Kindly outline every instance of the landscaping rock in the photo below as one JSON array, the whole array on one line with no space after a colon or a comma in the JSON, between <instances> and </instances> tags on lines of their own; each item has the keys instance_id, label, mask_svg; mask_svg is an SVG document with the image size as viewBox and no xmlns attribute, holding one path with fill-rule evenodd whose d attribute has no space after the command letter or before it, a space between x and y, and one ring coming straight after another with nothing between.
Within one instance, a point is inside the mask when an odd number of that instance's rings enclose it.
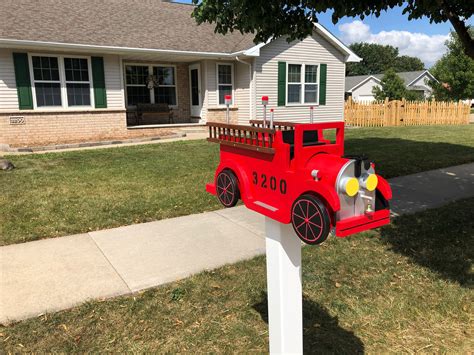
<instances>
[{"instance_id":1,"label":"landscaping rock","mask_svg":"<svg viewBox=\"0 0 474 355\"><path fill-rule=\"evenodd\" d=\"M15 167L11 162L5 159L0 159L0 170L7 170L5 171L13 170Z\"/></svg>"}]
</instances>

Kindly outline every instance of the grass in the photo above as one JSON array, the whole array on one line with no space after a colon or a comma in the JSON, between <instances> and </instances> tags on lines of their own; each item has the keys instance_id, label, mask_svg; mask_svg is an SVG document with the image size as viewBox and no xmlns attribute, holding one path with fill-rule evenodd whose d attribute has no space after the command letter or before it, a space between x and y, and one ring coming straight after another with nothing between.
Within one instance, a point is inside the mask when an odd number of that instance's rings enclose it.
<instances>
[{"instance_id":1,"label":"grass","mask_svg":"<svg viewBox=\"0 0 474 355\"><path fill-rule=\"evenodd\" d=\"M211 181L218 162L218 145L200 141L187 141L130 147L8 157L18 168L10 172L0 172L0 245L31 241L48 237L54 237L196 213L221 208L216 199L204 191L205 183ZM447 126L351 129L346 131L346 153L365 153L376 162L379 173L388 178L443 167L466 163L474 161L474 125L466 126Z\"/></svg>"},{"instance_id":2,"label":"grass","mask_svg":"<svg viewBox=\"0 0 474 355\"><path fill-rule=\"evenodd\" d=\"M323 246L303 248L304 331L304 352L341 353L381 353L392 352L467 353L474 348L471 323L474 303L472 262L474 258L474 221L472 217L474 199L468 199L437 209L397 218L390 226L344 239L330 238ZM90 302L71 310L43 316L0 328L0 340L5 352L192 352L266 352L268 348L268 335L266 307L265 260L263 256L195 276L141 293L100 302Z\"/></svg>"}]
</instances>

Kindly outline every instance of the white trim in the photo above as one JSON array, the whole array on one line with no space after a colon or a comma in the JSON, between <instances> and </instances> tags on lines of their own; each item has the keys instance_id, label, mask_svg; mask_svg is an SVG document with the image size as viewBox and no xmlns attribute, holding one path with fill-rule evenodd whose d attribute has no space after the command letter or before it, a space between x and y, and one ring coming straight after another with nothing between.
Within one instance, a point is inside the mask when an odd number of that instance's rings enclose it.
<instances>
[{"instance_id":1,"label":"white trim","mask_svg":"<svg viewBox=\"0 0 474 355\"><path fill-rule=\"evenodd\" d=\"M191 117L201 117L202 113L203 105L202 95L201 70L201 64L199 63L189 64L188 69L189 83L190 105ZM199 114L197 115L193 115L193 106L197 106L192 104L192 82L191 71L193 70L197 70L198 72L198 106Z\"/></svg>"},{"instance_id":2,"label":"white trim","mask_svg":"<svg viewBox=\"0 0 474 355\"><path fill-rule=\"evenodd\" d=\"M217 92L216 99L216 106L219 107L226 107L226 105L224 104L220 104L219 101L219 85L227 86L230 84L219 84L219 75L218 69L219 71L219 65L226 66L231 66L231 80L232 92L231 96L232 98L232 102L230 106L231 108L236 107L235 89L234 68L234 63L232 62L216 62L216 94Z\"/></svg>"},{"instance_id":3,"label":"white trim","mask_svg":"<svg viewBox=\"0 0 474 355\"><path fill-rule=\"evenodd\" d=\"M356 89L360 86L364 84L371 79L372 79L378 82L379 83L381 83L381 80L372 75L370 75L370 76L365 79L364 79L360 82L354 86L349 90L344 91L349 93Z\"/></svg>"},{"instance_id":4,"label":"white trim","mask_svg":"<svg viewBox=\"0 0 474 355\"><path fill-rule=\"evenodd\" d=\"M175 105L170 105L168 106L174 109L177 109L179 104L178 101L178 90L177 65L173 64L166 63L132 62L122 62L122 65L124 92L125 107L128 109L136 107L128 104L127 86L143 87L143 85L139 84L127 84L126 79L126 66L137 66L148 67L149 76L153 74L153 67L174 67L174 77L175 85L160 85L163 87L174 87L175 89L176 102ZM155 88L150 90L150 103L155 103Z\"/></svg>"},{"instance_id":5,"label":"white trim","mask_svg":"<svg viewBox=\"0 0 474 355\"><path fill-rule=\"evenodd\" d=\"M0 38L0 44L15 46L31 46L44 47L50 50L59 49L67 49L72 50L76 49L87 50L93 50L100 51L100 53L117 54L144 53L155 53L176 54L194 56L198 55L205 57L227 57L232 58L236 55L243 54L246 50L231 53L219 52L183 51L185 50L155 49L147 48L125 47L114 46L92 45L70 43L66 43L42 41L7 39Z\"/></svg>"},{"instance_id":6,"label":"white trim","mask_svg":"<svg viewBox=\"0 0 474 355\"><path fill-rule=\"evenodd\" d=\"M88 110L95 109L94 91L92 73L91 60L91 56L74 55L64 54L63 55L47 53L38 53L28 52L29 72L30 77L33 101L33 110L39 110L52 111ZM50 57L57 58L58 62L59 80L34 80L34 74L32 58L33 57ZM38 107L36 95L36 83L60 83L61 105L57 106L44 106ZM65 58L78 58L87 60L89 81L85 82L86 81L76 82L66 81L64 61ZM67 94L67 83L72 83L89 84L90 94L90 105L69 105Z\"/></svg>"},{"instance_id":7,"label":"white trim","mask_svg":"<svg viewBox=\"0 0 474 355\"><path fill-rule=\"evenodd\" d=\"M418 80L424 75L427 74L432 77L435 81L439 83L439 81L428 71L430 70L426 70L423 72L417 77L405 86L407 86L407 87L411 85Z\"/></svg>"},{"instance_id":8,"label":"white trim","mask_svg":"<svg viewBox=\"0 0 474 355\"><path fill-rule=\"evenodd\" d=\"M338 48L343 52L347 54L345 61L346 62L359 62L363 59L358 56L348 47L334 35L322 25L319 23L314 23L315 28L320 31L323 36L337 48Z\"/></svg>"},{"instance_id":9,"label":"white trim","mask_svg":"<svg viewBox=\"0 0 474 355\"><path fill-rule=\"evenodd\" d=\"M321 63L316 63L294 62L286 62L286 66L285 99L285 106L312 106L310 105L319 106L320 77L320 73ZM291 84L295 85L299 84L301 86L300 91L300 102L296 103L288 103L288 85L293 85ZM289 73L289 65L301 65L300 78L300 83L291 83L288 81ZM305 102L304 98L305 88L306 84L313 85L317 85L316 102ZM317 66L317 76L316 83L306 83L305 80L306 74L305 76L306 65Z\"/></svg>"}]
</instances>

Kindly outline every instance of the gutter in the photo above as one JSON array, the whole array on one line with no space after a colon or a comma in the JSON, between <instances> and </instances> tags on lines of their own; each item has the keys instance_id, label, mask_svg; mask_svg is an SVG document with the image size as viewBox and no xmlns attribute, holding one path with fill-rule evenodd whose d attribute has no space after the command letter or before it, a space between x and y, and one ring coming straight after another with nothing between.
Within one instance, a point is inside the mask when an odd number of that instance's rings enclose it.
<instances>
[{"instance_id":1,"label":"gutter","mask_svg":"<svg viewBox=\"0 0 474 355\"><path fill-rule=\"evenodd\" d=\"M179 50L140 48L130 47L107 46L67 43L56 42L38 41L26 40L6 39L0 38L0 45L6 45L15 48L15 47L24 48L28 46L47 48L51 50L56 49L65 50L63 49L72 50L83 50L94 51L103 53L118 54L138 53L151 54L155 53L158 54L174 54L188 56L198 56L215 58L216 57L232 58L236 55L241 54L249 56L253 54L245 54L246 50L234 53L210 52L188 51Z\"/></svg>"},{"instance_id":2,"label":"gutter","mask_svg":"<svg viewBox=\"0 0 474 355\"><path fill-rule=\"evenodd\" d=\"M253 78L252 80L253 75L252 70L252 64L250 63L248 63L242 60L237 56L235 56L236 61L243 64L247 65L249 68L249 112L249 119L252 115L252 104L254 100L252 90L252 84Z\"/></svg>"}]
</instances>

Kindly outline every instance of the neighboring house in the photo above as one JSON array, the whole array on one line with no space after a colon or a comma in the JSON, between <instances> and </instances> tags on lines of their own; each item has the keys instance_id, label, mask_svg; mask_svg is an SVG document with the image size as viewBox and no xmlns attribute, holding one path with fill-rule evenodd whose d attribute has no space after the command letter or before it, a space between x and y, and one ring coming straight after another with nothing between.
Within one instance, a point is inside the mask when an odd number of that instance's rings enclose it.
<instances>
[{"instance_id":1,"label":"neighboring house","mask_svg":"<svg viewBox=\"0 0 474 355\"><path fill-rule=\"evenodd\" d=\"M375 100L372 90L375 86L381 87L380 84L384 74L375 74L373 75L347 76L345 80L345 87L346 97L351 96L354 101L370 102ZM420 71L402 72L397 73L403 80L408 90L420 92L426 98L430 97L433 91L430 85L430 80L436 80L432 74L427 70Z\"/></svg>"},{"instance_id":2,"label":"neighboring house","mask_svg":"<svg viewBox=\"0 0 474 355\"><path fill-rule=\"evenodd\" d=\"M232 121L246 124L250 118L261 118L264 112L259 100L264 94L270 97L269 106L276 108L276 120L308 120L310 106L317 106L315 119L337 121L343 120L345 62L361 60L321 25L315 24L313 35L304 40L289 43L283 38L264 44L254 45L252 36L236 32L223 36L214 32L214 26L209 24L197 25L191 15L192 5L144 0L74 0L18 0L1 2L2 19L0 26L0 144L22 146L120 138L164 134L174 127L225 119L224 95L232 94L233 102L230 109ZM137 103L166 103L174 110L174 123L149 126L137 126L133 119Z\"/></svg>"}]
</instances>

